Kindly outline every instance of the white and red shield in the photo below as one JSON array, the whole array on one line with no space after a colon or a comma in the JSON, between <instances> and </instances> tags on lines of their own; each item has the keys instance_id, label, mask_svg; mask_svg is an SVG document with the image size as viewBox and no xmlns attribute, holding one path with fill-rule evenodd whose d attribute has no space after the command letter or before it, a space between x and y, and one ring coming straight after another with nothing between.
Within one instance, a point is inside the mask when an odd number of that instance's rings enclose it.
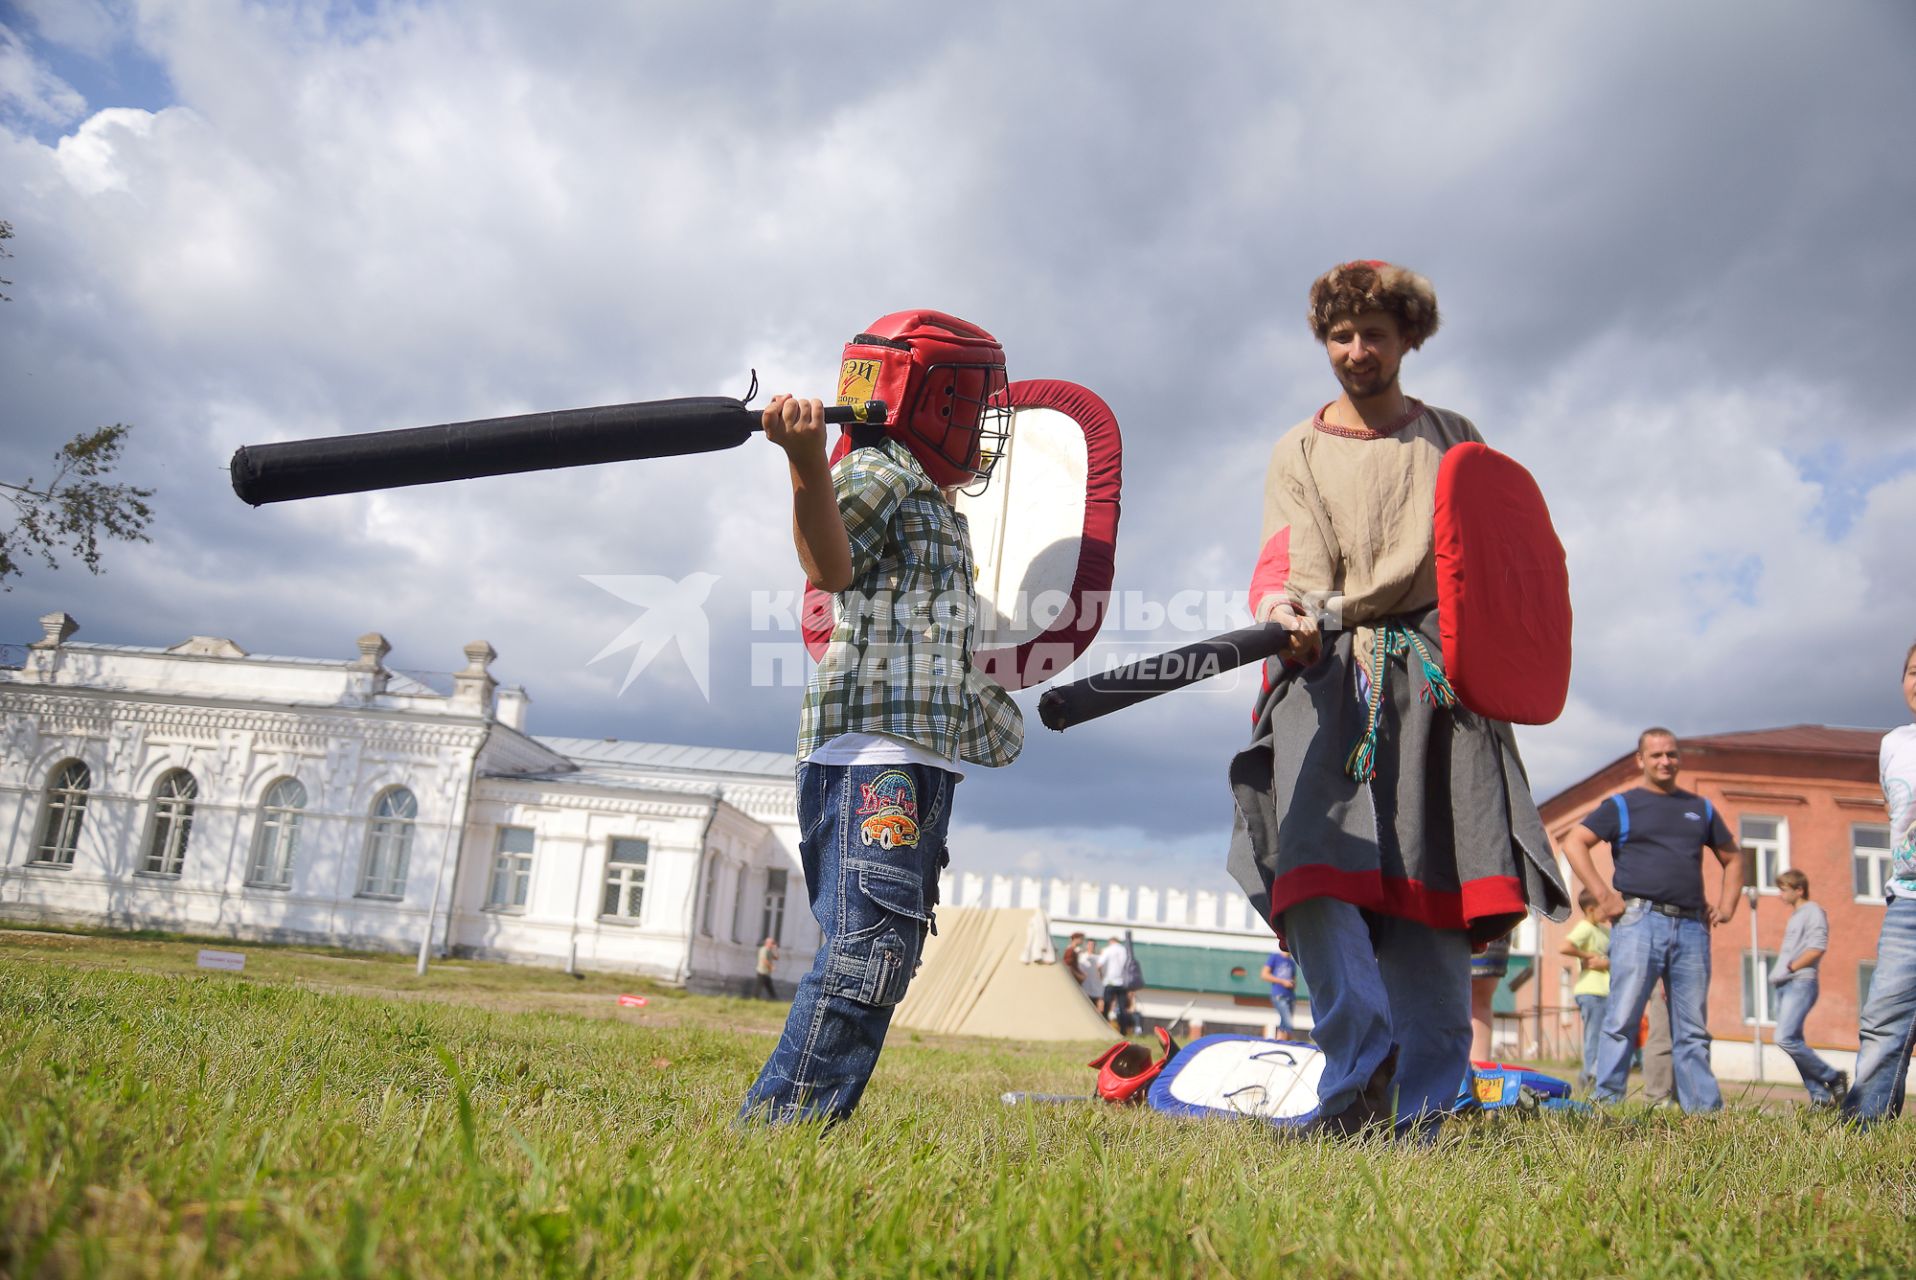
<instances>
[{"instance_id":1,"label":"white and red shield","mask_svg":"<svg viewBox=\"0 0 1916 1280\"><path fill-rule=\"evenodd\" d=\"M1013 411L1009 437L983 494L961 494L956 505L969 523L980 615L974 666L1010 690L1036 686L1067 668L1094 639L1109 607L1122 483L1122 447L1118 422L1106 403L1087 388L1054 379L1010 383L1006 393ZM831 597L808 584L803 614L804 640L816 659L831 637Z\"/></svg>"}]
</instances>

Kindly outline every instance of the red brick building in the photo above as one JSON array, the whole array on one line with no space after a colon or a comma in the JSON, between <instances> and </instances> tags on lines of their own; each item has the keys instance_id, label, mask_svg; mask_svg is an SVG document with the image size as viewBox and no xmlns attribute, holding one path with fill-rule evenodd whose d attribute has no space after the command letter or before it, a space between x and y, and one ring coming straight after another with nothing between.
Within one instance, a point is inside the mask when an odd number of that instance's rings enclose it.
<instances>
[{"instance_id":1,"label":"red brick building","mask_svg":"<svg viewBox=\"0 0 1916 1280\"><path fill-rule=\"evenodd\" d=\"M1805 1025L1805 1040L1819 1049L1854 1051L1858 1044L1858 1013L1871 974L1885 908L1882 890L1890 865L1887 815L1878 777L1878 750L1885 731L1805 725L1679 739L1683 755L1679 786L1710 799L1746 852L1745 879L1759 888L1756 915L1760 974L1751 974L1747 898L1732 923L1713 932L1709 1030L1715 1041L1750 1041L1752 1015L1763 1018L1766 1044L1773 1040L1773 1010L1767 978L1790 913L1776 892L1775 876L1790 867L1809 877L1811 898L1828 912L1831 939L1821 966L1820 996ZM1633 749L1543 803L1540 814L1555 841L1608 796L1641 783ZM1544 989L1535 998L1561 1008L1570 1006L1575 962L1561 955L1562 939L1577 915L1563 925L1543 924ZM1720 867L1705 854L1705 890L1714 902ZM1611 870L1609 845L1597 845L1594 858L1605 875Z\"/></svg>"}]
</instances>

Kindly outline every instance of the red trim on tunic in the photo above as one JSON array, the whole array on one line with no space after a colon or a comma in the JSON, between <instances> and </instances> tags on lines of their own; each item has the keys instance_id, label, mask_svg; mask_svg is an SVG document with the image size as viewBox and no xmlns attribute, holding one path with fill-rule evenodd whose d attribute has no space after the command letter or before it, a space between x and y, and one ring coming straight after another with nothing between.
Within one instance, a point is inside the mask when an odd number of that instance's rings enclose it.
<instances>
[{"instance_id":1,"label":"red trim on tunic","mask_svg":"<svg viewBox=\"0 0 1916 1280\"><path fill-rule=\"evenodd\" d=\"M1386 877L1379 871L1347 871L1323 865L1309 865L1288 872L1273 882L1270 892L1270 922L1275 930L1285 909L1312 898L1329 897L1365 909L1443 929L1464 929L1471 921L1499 915L1522 914L1527 910L1518 878L1507 876L1486 877L1468 882L1458 891L1437 890L1405 877Z\"/></svg>"},{"instance_id":2,"label":"red trim on tunic","mask_svg":"<svg viewBox=\"0 0 1916 1280\"><path fill-rule=\"evenodd\" d=\"M1468 921L1513 913L1522 914L1528 910L1519 878L1512 876L1493 876L1466 882L1461 889L1464 916Z\"/></svg>"},{"instance_id":3,"label":"red trim on tunic","mask_svg":"<svg viewBox=\"0 0 1916 1280\"><path fill-rule=\"evenodd\" d=\"M1349 439L1372 440L1387 438L1411 424L1425 412L1425 405L1420 401L1408 397L1406 414L1381 429L1374 430L1366 427L1346 427L1328 423L1324 415L1334 402L1327 402L1315 415L1312 424L1315 430L1331 435Z\"/></svg>"}]
</instances>

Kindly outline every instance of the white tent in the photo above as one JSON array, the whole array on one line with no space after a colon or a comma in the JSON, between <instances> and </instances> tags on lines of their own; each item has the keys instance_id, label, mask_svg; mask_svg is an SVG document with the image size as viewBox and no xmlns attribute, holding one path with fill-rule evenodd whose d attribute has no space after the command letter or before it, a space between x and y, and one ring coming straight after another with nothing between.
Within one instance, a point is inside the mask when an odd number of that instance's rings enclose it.
<instances>
[{"instance_id":1,"label":"white tent","mask_svg":"<svg viewBox=\"0 0 1916 1280\"><path fill-rule=\"evenodd\" d=\"M937 911L938 934L928 938L921 967L894 1016L892 1026L948 1034L1032 1040L1109 1041L1114 1033L1085 997L1076 978L1058 964L1024 959L1025 955L1050 953L1049 925L1042 911L1021 909L954 908Z\"/></svg>"}]
</instances>

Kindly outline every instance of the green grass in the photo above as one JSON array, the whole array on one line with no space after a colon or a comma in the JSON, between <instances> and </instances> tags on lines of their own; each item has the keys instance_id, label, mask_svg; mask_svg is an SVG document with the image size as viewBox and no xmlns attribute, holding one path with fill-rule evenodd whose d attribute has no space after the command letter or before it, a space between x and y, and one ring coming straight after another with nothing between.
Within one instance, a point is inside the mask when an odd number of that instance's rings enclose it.
<instances>
[{"instance_id":1,"label":"green grass","mask_svg":"<svg viewBox=\"0 0 1916 1280\"><path fill-rule=\"evenodd\" d=\"M1279 1141L1257 1125L1180 1121L1137 1110L1002 1106L1005 1088L1082 1092L1091 1081L1083 1050L894 1037L857 1119L834 1131L737 1132L728 1121L779 1024L775 1006L688 996L602 976L581 983L545 971L464 963L415 979L408 962L251 947L246 976L191 973L193 945L172 941L0 933L0 1275L373 1276L1087 1275L1510 1276L1894 1276L1916 1272L1916 1125L1905 1122L1854 1135L1808 1114L1740 1110L1692 1121L1670 1113L1455 1123L1433 1149ZM646 1011L616 1011L612 992L651 990Z\"/></svg>"}]
</instances>

